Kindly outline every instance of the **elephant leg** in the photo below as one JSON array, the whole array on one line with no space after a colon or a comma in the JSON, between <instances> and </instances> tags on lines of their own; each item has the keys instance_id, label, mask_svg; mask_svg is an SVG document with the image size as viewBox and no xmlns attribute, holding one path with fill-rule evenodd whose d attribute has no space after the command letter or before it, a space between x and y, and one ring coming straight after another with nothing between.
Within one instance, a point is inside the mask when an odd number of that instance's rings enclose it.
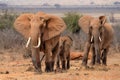
<instances>
[{"instance_id":1,"label":"elephant leg","mask_svg":"<svg viewBox=\"0 0 120 80\"><path fill-rule=\"evenodd\" d=\"M64 70L66 70L66 58L65 60L64 56L60 56L61 60L62 68Z\"/></svg>"},{"instance_id":2,"label":"elephant leg","mask_svg":"<svg viewBox=\"0 0 120 80\"><path fill-rule=\"evenodd\" d=\"M70 67L70 51L67 58L67 69L71 68Z\"/></svg>"},{"instance_id":3,"label":"elephant leg","mask_svg":"<svg viewBox=\"0 0 120 80\"><path fill-rule=\"evenodd\" d=\"M65 70L66 70L66 60L63 60L62 63L62 69Z\"/></svg>"},{"instance_id":4,"label":"elephant leg","mask_svg":"<svg viewBox=\"0 0 120 80\"><path fill-rule=\"evenodd\" d=\"M57 57L58 59L58 67L59 65L59 46L58 43L52 51L52 63L51 61L52 65L52 70L54 70L54 64L56 60Z\"/></svg>"},{"instance_id":5,"label":"elephant leg","mask_svg":"<svg viewBox=\"0 0 120 80\"><path fill-rule=\"evenodd\" d=\"M103 65L107 65L107 62L106 64L107 60L107 57L108 49L104 49L102 55L102 63Z\"/></svg>"},{"instance_id":6,"label":"elephant leg","mask_svg":"<svg viewBox=\"0 0 120 80\"><path fill-rule=\"evenodd\" d=\"M45 43L45 57L46 55L45 62L45 71L48 72L52 72L52 55L53 55L52 51L52 47L50 42L49 41Z\"/></svg>"},{"instance_id":7,"label":"elephant leg","mask_svg":"<svg viewBox=\"0 0 120 80\"><path fill-rule=\"evenodd\" d=\"M51 59L52 55L52 52L50 51L46 51L48 52L45 52L46 57L45 62L45 71L47 72L51 72L52 70L52 65L51 61L52 57Z\"/></svg>"},{"instance_id":8,"label":"elephant leg","mask_svg":"<svg viewBox=\"0 0 120 80\"><path fill-rule=\"evenodd\" d=\"M95 65L95 57L96 57L95 53L95 49L92 44L92 56L91 61L91 65Z\"/></svg>"},{"instance_id":9,"label":"elephant leg","mask_svg":"<svg viewBox=\"0 0 120 80\"><path fill-rule=\"evenodd\" d=\"M39 53L39 49L34 49L36 48L32 49L32 61L34 66L36 70L36 71L41 73L42 72L41 67L40 57Z\"/></svg>"},{"instance_id":10,"label":"elephant leg","mask_svg":"<svg viewBox=\"0 0 120 80\"><path fill-rule=\"evenodd\" d=\"M61 57L62 69L65 70L67 69L67 60L66 53L65 52L61 53L63 54Z\"/></svg>"},{"instance_id":11,"label":"elephant leg","mask_svg":"<svg viewBox=\"0 0 120 80\"><path fill-rule=\"evenodd\" d=\"M56 66L58 70L60 67L60 55L58 53L57 58L57 63Z\"/></svg>"},{"instance_id":12,"label":"elephant leg","mask_svg":"<svg viewBox=\"0 0 120 80\"><path fill-rule=\"evenodd\" d=\"M87 65L88 58L88 54L90 50L91 45L88 41L85 46L83 59L82 60L82 65L85 66Z\"/></svg>"}]
</instances>

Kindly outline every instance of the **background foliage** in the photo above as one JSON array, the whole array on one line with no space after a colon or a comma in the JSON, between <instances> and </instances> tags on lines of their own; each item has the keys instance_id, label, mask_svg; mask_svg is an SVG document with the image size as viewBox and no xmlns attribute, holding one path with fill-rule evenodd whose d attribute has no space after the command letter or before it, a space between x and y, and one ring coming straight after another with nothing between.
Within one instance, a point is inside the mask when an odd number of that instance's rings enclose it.
<instances>
[{"instance_id":1,"label":"background foliage","mask_svg":"<svg viewBox=\"0 0 120 80\"><path fill-rule=\"evenodd\" d=\"M73 33L75 33L79 32L80 28L78 25L78 22L79 18L83 15L80 15L76 13L68 13L64 15L66 16L64 17L63 18L63 19L65 22L67 26L67 30L68 30Z\"/></svg>"}]
</instances>

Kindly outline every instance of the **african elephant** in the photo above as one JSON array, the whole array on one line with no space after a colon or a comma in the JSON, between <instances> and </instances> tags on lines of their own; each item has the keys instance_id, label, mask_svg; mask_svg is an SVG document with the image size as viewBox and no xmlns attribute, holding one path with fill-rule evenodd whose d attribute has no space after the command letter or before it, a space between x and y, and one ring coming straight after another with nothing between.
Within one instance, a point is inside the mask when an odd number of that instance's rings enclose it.
<instances>
[{"instance_id":1,"label":"african elephant","mask_svg":"<svg viewBox=\"0 0 120 80\"><path fill-rule=\"evenodd\" d=\"M62 36L64 37L60 37L59 44L59 48L57 62L57 68L60 68L60 61L61 59L62 69L65 70L70 68L70 49L72 45L73 41L71 37L67 36Z\"/></svg>"},{"instance_id":2,"label":"african elephant","mask_svg":"<svg viewBox=\"0 0 120 80\"><path fill-rule=\"evenodd\" d=\"M109 50L110 45L113 39L113 35L114 31L112 27L107 21L106 17L105 16L101 16L97 18L89 16L90 15L84 15L86 16L82 16L79 20L78 23L81 29L86 33L87 33L87 38L85 47L84 52L84 56L82 61L82 65L85 66L87 65L88 54L90 50L91 47L92 51L92 56L91 65L97 64L100 65L102 60L102 64L105 65L106 65L107 55L107 54Z\"/></svg>"},{"instance_id":3,"label":"african elephant","mask_svg":"<svg viewBox=\"0 0 120 80\"><path fill-rule=\"evenodd\" d=\"M45 61L45 67L46 65L45 70L46 72L50 72L53 71L54 67L54 63L56 55L58 48L59 41L60 35L65 29L66 27L66 25L63 20L59 17L52 15L42 12L39 12L35 14L28 13L22 14L15 20L14 24L14 28L20 33L27 39L29 40L27 42L26 45L27 48L30 44L30 46L32 53L32 61L34 66L36 70L37 71L41 73L42 72L41 67L40 56L39 51L44 52L46 58Z\"/></svg>"}]
</instances>

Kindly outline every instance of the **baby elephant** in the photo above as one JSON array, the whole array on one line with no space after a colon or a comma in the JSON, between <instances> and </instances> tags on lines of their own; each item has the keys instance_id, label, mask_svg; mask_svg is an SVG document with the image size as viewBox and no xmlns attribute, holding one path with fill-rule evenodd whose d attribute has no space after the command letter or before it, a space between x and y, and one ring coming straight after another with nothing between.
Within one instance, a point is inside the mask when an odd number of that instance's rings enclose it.
<instances>
[{"instance_id":1,"label":"baby elephant","mask_svg":"<svg viewBox=\"0 0 120 80\"><path fill-rule=\"evenodd\" d=\"M57 62L57 67L59 70L60 66L60 61L61 59L62 69L65 70L70 68L70 49L72 45L73 41L71 38L72 37L66 36L62 36L64 37L60 37L59 44L59 48Z\"/></svg>"}]
</instances>

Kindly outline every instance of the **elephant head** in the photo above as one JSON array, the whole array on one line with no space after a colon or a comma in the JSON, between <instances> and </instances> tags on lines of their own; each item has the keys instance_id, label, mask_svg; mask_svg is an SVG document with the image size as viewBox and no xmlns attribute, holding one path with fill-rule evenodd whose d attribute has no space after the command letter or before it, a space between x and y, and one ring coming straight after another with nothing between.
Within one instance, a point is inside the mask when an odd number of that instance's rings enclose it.
<instances>
[{"instance_id":1,"label":"elephant head","mask_svg":"<svg viewBox=\"0 0 120 80\"><path fill-rule=\"evenodd\" d=\"M101 16L97 18L96 18L89 16L84 16L80 18L79 21L79 25L82 30L86 33L88 34L88 43L91 44L92 42L94 49L95 47L95 53L96 55L100 55L100 48L102 41L103 39L104 41L103 37L104 39L104 25L106 22L106 17L105 16Z\"/></svg>"},{"instance_id":2,"label":"elephant head","mask_svg":"<svg viewBox=\"0 0 120 80\"><path fill-rule=\"evenodd\" d=\"M95 49L98 50L100 49L100 45L104 37L103 38L104 32L104 25L106 21L106 17L104 16L100 16L99 18L95 18L90 21L89 33L90 37L90 42L94 44Z\"/></svg>"},{"instance_id":3,"label":"elephant head","mask_svg":"<svg viewBox=\"0 0 120 80\"><path fill-rule=\"evenodd\" d=\"M19 16L16 20L14 24L15 29L20 33L26 38L28 39L26 46L27 48L29 44L31 42L33 47L36 48L40 47L41 42L44 41L48 40L60 34L66 27L66 26L61 18L51 15L41 12L39 12L35 14L23 14Z\"/></svg>"}]
</instances>

